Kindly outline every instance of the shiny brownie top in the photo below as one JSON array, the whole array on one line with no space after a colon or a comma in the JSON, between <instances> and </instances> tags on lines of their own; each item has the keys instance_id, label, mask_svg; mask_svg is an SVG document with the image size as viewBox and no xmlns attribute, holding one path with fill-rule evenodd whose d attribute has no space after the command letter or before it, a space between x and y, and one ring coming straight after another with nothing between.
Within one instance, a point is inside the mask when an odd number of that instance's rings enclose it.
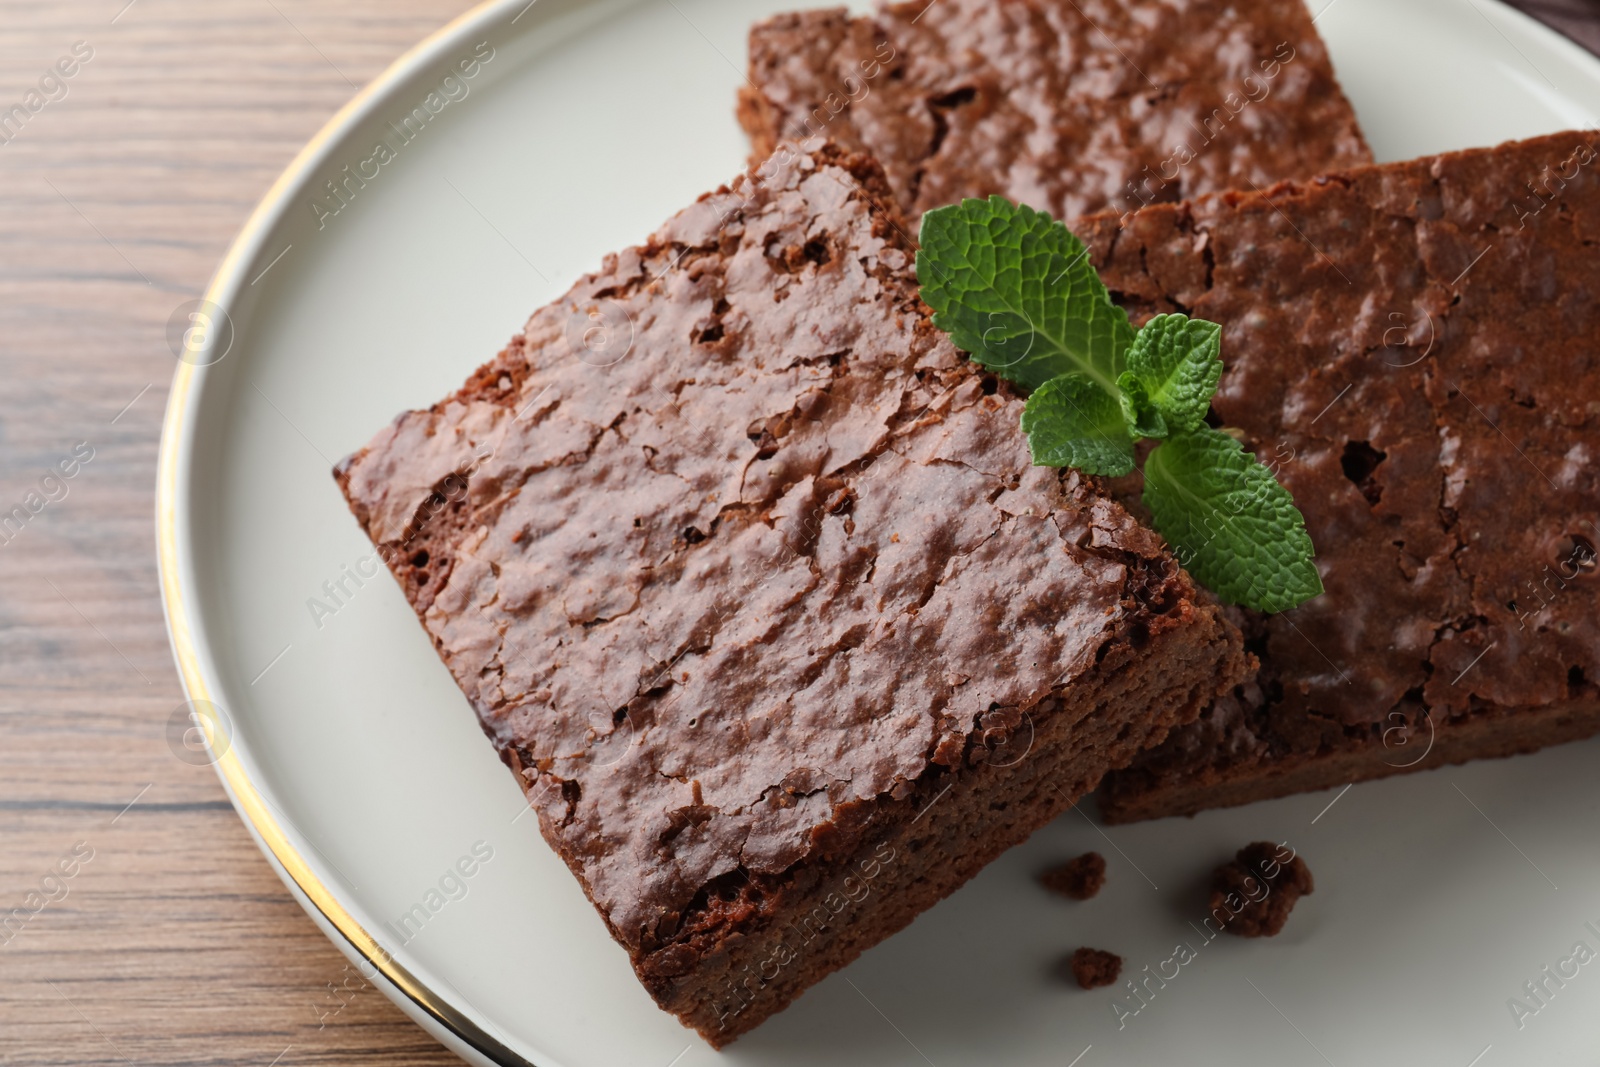
<instances>
[{"instance_id":1,"label":"shiny brownie top","mask_svg":"<svg viewBox=\"0 0 1600 1067\"><path fill-rule=\"evenodd\" d=\"M1154 536L1078 475L1030 466L1015 396L975 371L926 320L912 272L912 250L876 164L826 145L782 149L771 163L673 217L647 244L619 253L547 308L455 397L400 417L338 471L353 508L395 569L443 657L524 786L543 826L625 946L645 952L670 936L705 885L734 871L763 876L847 847L884 811L905 805L917 781L973 765L1020 714L1079 678L1110 643L1191 617L1193 589Z\"/></svg>"},{"instance_id":2,"label":"shiny brownie top","mask_svg":"<svg viewBox=\"0 0 1600 1067\"><path fill-rule=\"evenodd\" d=\"M1146 759L1145 767L1182 768L1251 754L1312 753L1350 738L1389 745L1396 767L1423 755L1434 723L1486 709L1537 708L1593 698L1600 671L1596 560L1600 524L1600 136L1578 132L1350 171L1330 178L1146 209L1122 223L1109 214L1078 223L1108 284L1136 320L1179 308L1224 324L1224 373L1212 409L1290 488L1316 545L1327 594L1281 616L1247 618L1262 652L1262 675Z\"/></svg>"},{"instance_id":3,"label":"shiny brownie top","mask_svg":"<svg viewBox=\"0 0 1600 1067\"><path fill-rule=\"evenodd\" d=\"M1333 72L1327 52L1302 4L1272 0L913 0L859 18L839 7L779 15L752 28L748 84L739 111L761 157L778 138L821 135L878 157L908 218L960 199L998 194L1065 219L1100 210L1128 211L1150 201L1163 202L1366 164L1372 158Z\"/></svg>"}]
</instances>

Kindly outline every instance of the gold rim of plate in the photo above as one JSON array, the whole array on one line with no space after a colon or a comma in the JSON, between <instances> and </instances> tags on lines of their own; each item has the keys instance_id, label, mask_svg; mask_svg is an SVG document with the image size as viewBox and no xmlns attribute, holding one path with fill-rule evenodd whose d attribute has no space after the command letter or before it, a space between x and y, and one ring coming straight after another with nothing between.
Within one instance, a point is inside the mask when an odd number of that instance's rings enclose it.
<instances>
[{"instance_id":1,"label":"gold rim of plate","mask_svg":"<svg viewBox=\"0 0 1600 1067\"><path fill-rule=\"evenodd\" d=\"M253 830L263 848L299 890L307 907L312 908L379 974L423 1014L481 1056L505 1067L536 1067L429 988L390 955L344 907L291 842L247 772L234 745L228 744L213 762L239 814ZM468 25L486 21L492 9L514 7L514 0L483 0L410 48L338 110L302 149L267 191L220 263L203 298L213 306L225 307L251 258L251 251L286 212L288 191L314 166L323 149L337 140L411 71L425 67L444 43ZM212 701L184 594L177 521L181 463L190 448L186 426L200 367L180 360L171 388L161 435L156 502L156 536L162 599L174 658L186 696L191 702ZM201 717L208 744L214 753L214 719Z\"/></svg>"}]
</instances>

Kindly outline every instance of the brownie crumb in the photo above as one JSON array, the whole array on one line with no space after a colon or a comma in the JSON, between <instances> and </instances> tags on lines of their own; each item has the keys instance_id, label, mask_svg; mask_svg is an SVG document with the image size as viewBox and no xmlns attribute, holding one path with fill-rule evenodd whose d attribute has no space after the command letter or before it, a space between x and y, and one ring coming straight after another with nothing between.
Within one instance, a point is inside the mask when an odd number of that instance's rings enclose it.
<instances>
[{"instance_id":1,"label":"brownie crumb","mask_svg":"<svg viewBox=\"0 0 1600 1067\"><path fill-rule=\"evenodd\" d=\"M1313 878L1306 864L1286 845L1275 845L1269 842L1254 842L1239 850L1234 860L1217 868L1213 875L1210 903L1213 916L1225 932L1244 937L1275 936L1282 930L1297 899L1314 891Z\"/></svg>"},{"instance_id":2,"label":"brownie crumb","mask_svg":"<svg viewBox=\"0 0 1600 1067\"><path fill-rule=\"evenodd\" d=\"M1105 882L1106 863L1103 856L1096 852L1088 852L1039 875L1039 882L1048 890L1079 901L1091 899L1098 894Z\"/></svg>"},{"instance_id":3,"label":"brownie crumb","mask_svg":"<svg viewBox=\"0 0 1600 1067\"><path fill-rule=\"evenodd\" d=\"M1069 962L1071 973L1081 988L1086 990L1110 985L1118 979L1124 962L1119 955L1098 949L1081 947L1073 952Z\"/></svg>"}]
</instances>

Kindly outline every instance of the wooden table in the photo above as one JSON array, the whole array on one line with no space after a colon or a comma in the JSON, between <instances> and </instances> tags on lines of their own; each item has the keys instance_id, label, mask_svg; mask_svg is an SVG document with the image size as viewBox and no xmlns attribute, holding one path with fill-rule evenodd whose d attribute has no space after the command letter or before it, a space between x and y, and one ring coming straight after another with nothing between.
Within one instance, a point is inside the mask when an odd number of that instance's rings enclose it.
<instances>
[{"instance_id":1,"label":"wooden table","mask_svg":"<svg viewBox=\"0 0 1600 1067\"><path fill-rule=\"evenodd\" d=\"M226 801L212 770L175 759L165 737L168 718L183 700L170 660L157 593L151 505L159 426L174 361L165 338L170 314L199 291L247 214L283 166L334 110L401 51L468 6L467 0L0 0L0 114L20 102L63 57L73 76L44 84L49 101L0 147L0 507L43 503L15 535L0 525L0 1064L440 1064L457 1062L351 971L276 880ZM1535 13L1600 50L1600 8L1591 0L1529 0ZM48 475L67 460L71 479Z\"/></svg>"}]
</instances>

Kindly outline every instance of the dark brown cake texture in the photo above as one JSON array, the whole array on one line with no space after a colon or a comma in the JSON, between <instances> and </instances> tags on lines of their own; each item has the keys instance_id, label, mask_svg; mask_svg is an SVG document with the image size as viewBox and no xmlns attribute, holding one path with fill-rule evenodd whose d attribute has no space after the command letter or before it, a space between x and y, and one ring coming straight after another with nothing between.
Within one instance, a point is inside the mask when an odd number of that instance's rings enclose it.
<instances>
[{"instance_id":1,"label":"dark brown cake texture","mask_svg":"<svg viewBox=\"0 0 1600 1067\"><path fill-rule=\"evenodd\" d=\"M1307 865L1286 843L1254 842L1239 850L1233 860L1218 867L1213 874L1210 898L1211 916L1224 932L1243 937L1272 937L1280 933L1299 898L1314 892L1314 881Z\"/></svg>"},{"instance_id":2,"label":"dark brown cake texture","mask_svg":"<svg viewBox=\"0 0 1600 1067\"><path fill-rule=\"evenodd\" d=\"M1114 984L1121 974L1123 959L1118 955L1107 951L1085 947L1080 947L1073 952L1068 963L1070 973L1081 988L1087 990Z\"/></svg>"},{"instance_id":3,"label":"dark brown cake texture","mask_svg":"<svg viewBox=\"0 0 1600 1067\"><path fill-rule=\"evenodd\" d=\"M335 472L355 515L377 545L557 849L658 1002L718 1046L743 1033L958 886L1244 675L1240 638L1151 534L1086 477L1029 465L1015 394L975 369L929 322L911 268L913 252L878 165L839 148L782 146L763 168L678 214L644 245L619 253L543 310L453 397L401 417Z\"/></svg>"},{"instance_id":4,"label":"dark brown cake texture","mask_svg":"<svg viewBox=\"0 0 1600 1067\"><path fill-rule=\"evenodd\" d=\"M1144 209L1123 221L1107 213L1078 224L1108 285L1136 321L1177 309L1224 324L1225 369L1212 412L1275 469L1307 519L1327 594L1279 616L1239 615L1261 673L1102 787L1101 810L1113 822L1187 813L1473 759L1526 752L1600 731L1600 649L1595 548L1600 542L1600 355L1600 135L1574 132L1347 172L1322 179Z\"/></svg>"},{"instance_id":5,"label":"dark brown cake texture","mask_svg":"<svg viewBox=\"0 0 1600 1067\"><path fill-rule=\"evenodd\" d=\"M1089 852L1042 873L1039 880L1046 889L1075 900L1083 901L1095 897L1104 885L1106 877L1106 863L1103 856L1096 852Z\"/></svg>"},{"instance_id":6,"label":"dark brown cake texture","mask_svg":"<svg viewBox=\"0 0 1600 1067\"><path fill-rule=\"evenodd\" d=\"M853 17L840 7L770 17L751 30L748 84L740 93L739 114L759 161L782 139L821 135L878 157L913 228L927 209L996 193L1063 219L1311 175L1371 162L1371 156L1304 5L1273 0L917 0L882 7L874 17Z\"/></svg>"}]
</instances>

